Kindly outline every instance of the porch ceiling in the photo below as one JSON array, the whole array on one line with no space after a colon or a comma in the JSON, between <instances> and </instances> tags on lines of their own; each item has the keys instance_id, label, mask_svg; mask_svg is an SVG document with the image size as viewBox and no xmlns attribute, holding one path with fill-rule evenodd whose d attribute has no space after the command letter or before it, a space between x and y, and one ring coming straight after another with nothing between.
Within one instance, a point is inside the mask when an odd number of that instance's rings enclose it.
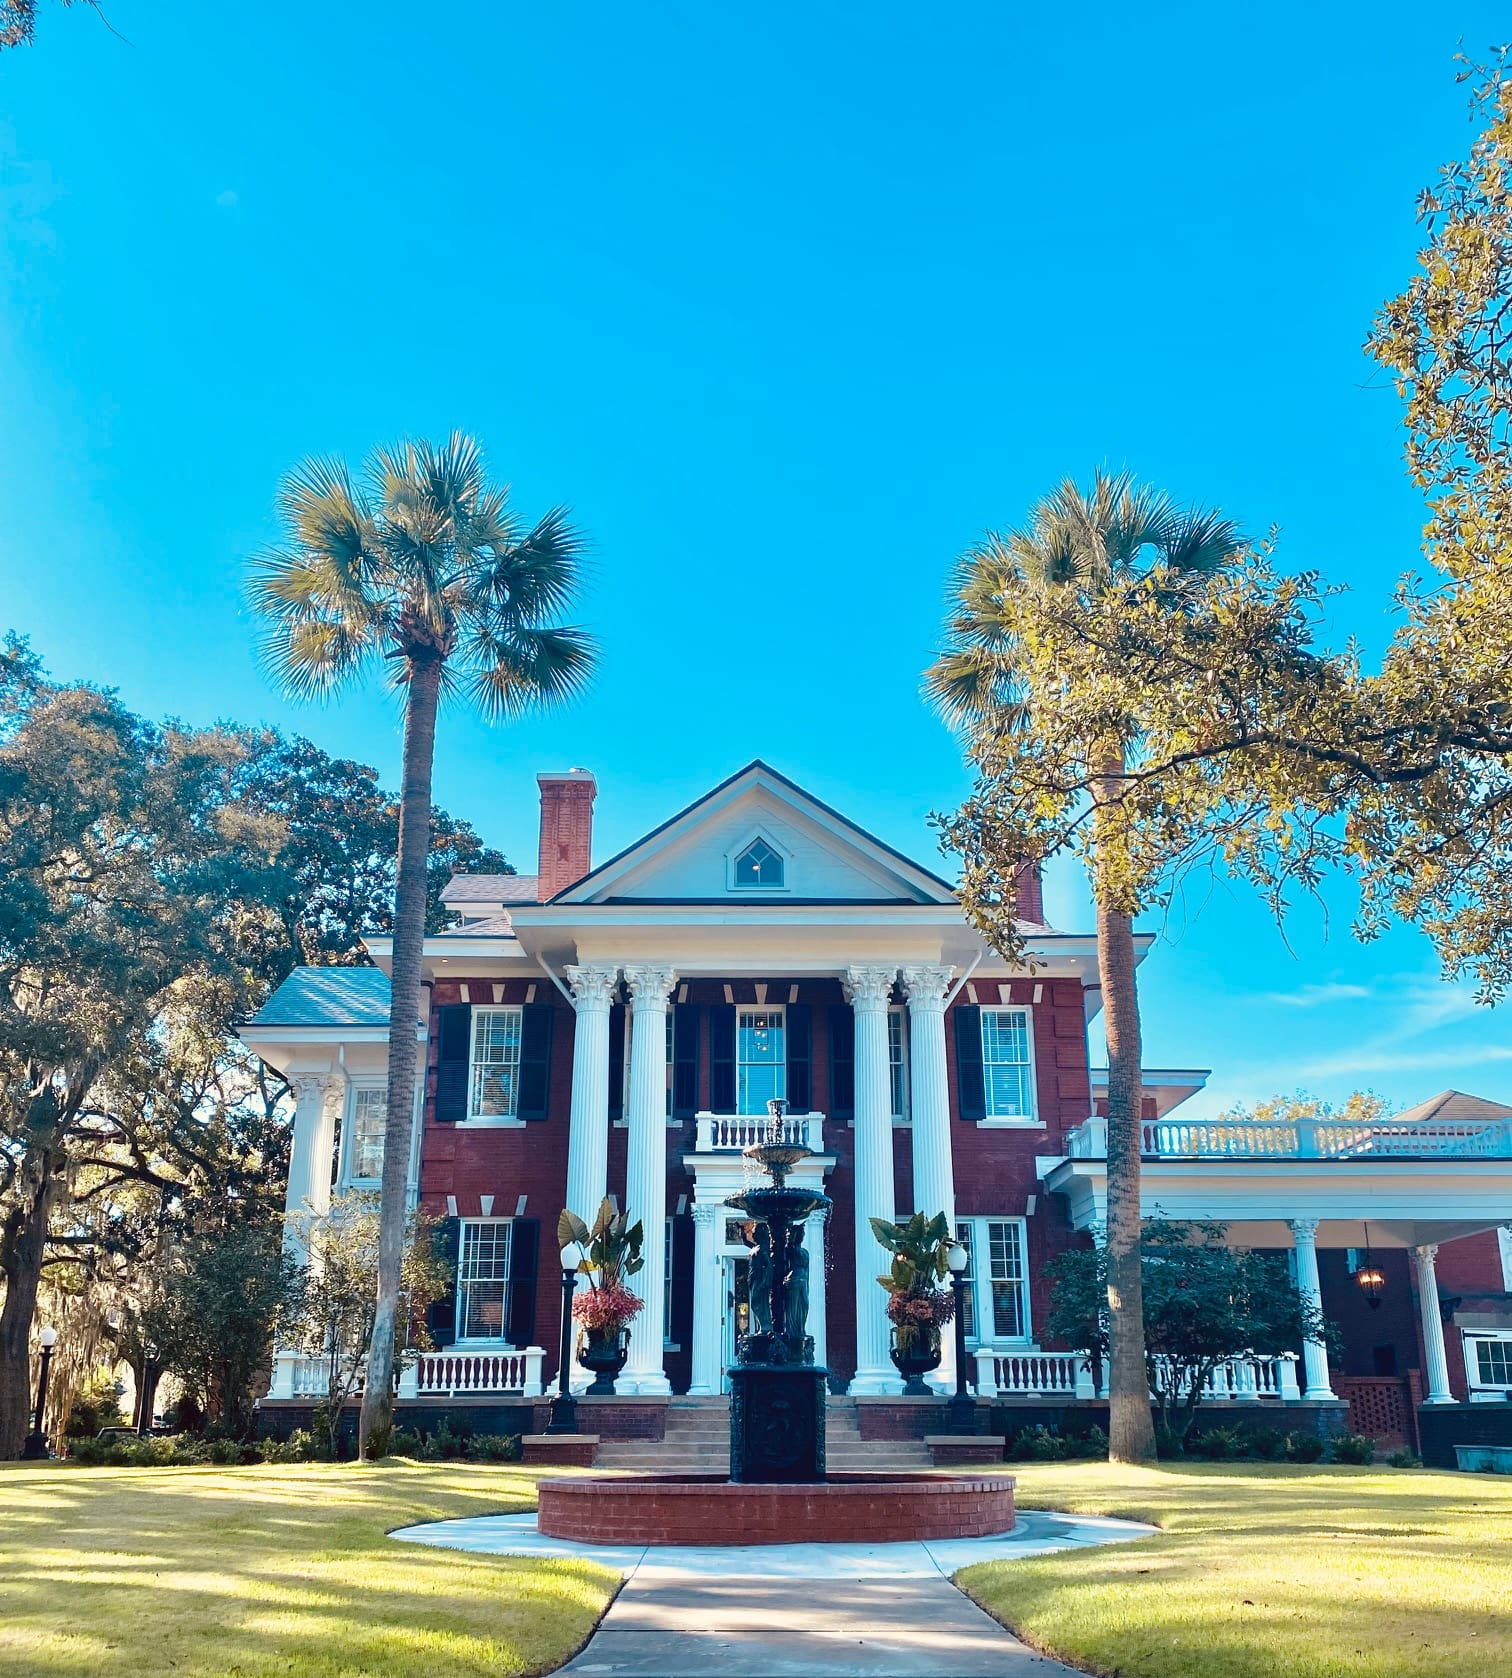
<instances>
[{"instance_id":1,"label":"porch ceiling","mask_svg":"<svg viewBox=\"0 0 1512 1678\"><path fill-rule=\"evenodd\" d=\"M1146 1218L1224 1222L1231 1244L1249 1246L1291 1245L1286 1223L1293 1219L1316 1219L1319 1247L1364 1246L1363 1223L1370 1221L1370 1245L1385 1248L1440 1242L1512 1223L1512 1159L1436 1158L1416 1160L1392 1159L1144 1161L1141 1174L1141 1213ZM1100 1159L1040 1158L1037 1166L1047 1191L1066 1197L1074 1228L1086 1230L1106 1217L1106 1162Z\"/></svg>"}]
</instances>

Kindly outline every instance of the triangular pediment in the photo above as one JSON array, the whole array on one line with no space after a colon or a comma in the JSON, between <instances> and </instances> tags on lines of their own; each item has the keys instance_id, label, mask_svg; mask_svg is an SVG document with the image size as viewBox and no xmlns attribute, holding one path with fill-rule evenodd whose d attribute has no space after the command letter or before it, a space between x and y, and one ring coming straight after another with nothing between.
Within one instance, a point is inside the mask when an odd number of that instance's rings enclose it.
<instances>
[{"instance_id":1,"label":"triangular pediment","mask_svg":"<svg viewBox=\"0 0 1512 1678\"><path fill-rule=\"evenodd\" d=\"M957 897L947 882L875 838L759 759L557 896L559 903L691 902L700 903L853 903L953 904Z\"/></svg>"}]
</instances>

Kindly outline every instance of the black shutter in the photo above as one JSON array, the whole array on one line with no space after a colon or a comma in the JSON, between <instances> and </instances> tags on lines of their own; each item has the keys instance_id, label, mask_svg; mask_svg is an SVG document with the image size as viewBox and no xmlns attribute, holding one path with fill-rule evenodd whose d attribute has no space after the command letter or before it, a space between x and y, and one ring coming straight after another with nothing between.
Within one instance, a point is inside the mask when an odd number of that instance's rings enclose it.
<instances>
[{"instance_id":1,"label":"black shutter","mask_svg":"<svg viewBox=\"0 0 1512 1678\"><path fill-rule=\"evenodd\" d=\"M958 1006L953 1011L956 1053L958 1116L961 1120L976 1122L986 1118L986 1103L983 1065L980 1008L973 1006Z\"/></svg>"},{"instance_id":2,"label":"black shutter","mask_svg":"<svg viewBox=\"0 0 1512 1678\"><path fill-rule=\"evenodd\" d=\"M676 1004L674 1016L673 1118L681 1120L694 1118L698 1107L699 1089L701 1008L695 1004Z\"/></svg>"},{"instance_id":3,"label":"black shutter","mask_svg":"<svg viewBox=\"0 0 1512 1678\"><path fill-rule=\"evenodd\" d=\"M710 1007L710 1106L713 1113L734 1114L736 1102L736 1077L735 1056L736 1010L733 1005L721 1004Z\"/></svg>"},{"instance_id":4,"label":"black shutter","mask_svg":"<svg viewBox=\"0 0 1512 1678\"><path fill-rule=\"evenodd\" d=\"M516 1217L511 1222L509 1260L507 1338L518 1348L534 1344L539 1250L539 1219Z\"/></svg>"},{"instance_id":5,"label":"black shutter","mask_svg":"<svg viewBox=\"0 0 1512 1678\"><path fill-rule=\"evenodd\" d=\"M812 1109L811 1057L812 1053L812 1010L810 1004L789 1004L786 1009L786 1094L791 1112L806 1113Z\"/></svg>"},{"instance_id":6,"label":"black shutter","mask_svg":"<svg viewBox=\"0 0 1512 1678\"><path fill-rule=\"evenodd\" d=\"M852 1120L855 1112L854 1077L854 1012L848 1004L830 1005L828 1012L830 1085L830 1117L839 1120Z\"/></svg>"},{"instance_id":7,"label":"black shutter","mask_svg":"<svg viewBox=\"0 0 1512 1678\"><path fill-rule=\"evenodd\" d=\"M449 1269L450 1277L447 1293L428 1307L426 1314L426 1331L433 1345L438 1348L452 1344L457 1336L457 1282L456 1278L460 1244L460 1219L448 1216L433 1226L431 1238L433 1255Z\"/></svg>"},{"instance_id":8,"label":"black shutter","mask_svg":"<svg viewBox=\"0 0 1512 1678\"><path fill-rule=\"evenodd\" d=\"M522 1019L517 1116L524 1121L544 1121L548 1116L551 1069L551 1049L555 1008L545 1004L529 1004L522 1008Z\"/></svg>"},{"instance_id":9,"label":"black shutter","mask_svg":"<svg viewBox=\"0 0 1512 1678\"><path fill-rule=\"evenodd\" d=\"M434 1116L437 1123L455 1123L467 1117L469 1064L471 1045L471 1006L465 1003L441 1005L437 1011L438 1062Z\"/></svg>"},{"instance_id":10,"label":"black shutter","mask_svg":"<svg viewBox=\"0 0 1512 1678\"><path fill-rule=\"evenodd\" d=\"M626 1008L621 1004L613 1004L610 1009L609 1024L609 1075L608 1114L611 1122L621 1121L624 1117Z\"/></svg>"}]
</instances>

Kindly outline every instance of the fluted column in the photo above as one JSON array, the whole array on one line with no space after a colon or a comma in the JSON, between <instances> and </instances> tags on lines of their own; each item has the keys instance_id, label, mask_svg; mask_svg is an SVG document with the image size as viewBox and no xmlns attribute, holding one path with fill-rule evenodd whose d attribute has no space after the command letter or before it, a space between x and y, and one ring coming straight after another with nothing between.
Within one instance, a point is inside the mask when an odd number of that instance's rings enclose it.
<instances>
[{"instance_id":1,"label":"fluted column","mask_svg":"<svg viewBox=\"0 0 1512 1678\"><path fill-rule=\"evenodd\" d=\"M1414 1246L1412 1253L1418 1290L1427 1387L1425 1404L1442 1404L1454 1402L1450 1387L1436 1274L1436 1244Z\"/></svg>"},{"instance_id":2,"label":"fluted column","mask_svg":"<svg viewBox=\"0 0 1512 1678\"><path fill-rule=\"evenodd\" d=\"M718 1237L719 1225L724 1209L720 1201L696 1201L693 1208L694 1234L693 1328L690 1396L713 1396L720 1392L722 1385L723 1325L723 1278Z\"/></svg>"},{"instance_id":3,"label":"fluted column","mask_svg":"<svg viewBox=\"0 0 1512 1678\"><path fill-rule=\"evenodd\" d=\"M1295 1244L1298 1288L1304 1300L1321 1313L1321 1293L1316 1251L1317 1219L1292 1220L1290 1226ZM1305 1340L1303 1344L1304 1388L1302 1396L1306 1400L1334 1400L1337 1396L1331 1388L1326 1346L1321 1340Z\"/></svg>"},{"instance_id":4,"label":"fluted column","mask_svg":"<svg viewBox=\"0 0 1512 1678\"><path fill-rule=\"evenodd\" d=\"M854 1070L855 1090L855 1210L856 1372L850 1389L853 1394L894 1394L902 1388L889 1357L889 1328L885 1314L886 1297L875 1279L889 1267L892 1258L871 1233L870 1218L894 1220L893 1149L887 1014L895 968L869 965L848 967L844 976L855 1016Z\"/></svg>"},{"instance_id":5,"label":"fluted column","mask_svg":"<svg viewBox=\"0 0 1512 1678\"><path fill-rule=\"evenodd\" d=\"M951 966L911 965L902 968L902 979L909 1005L909 1076L914 1209L931 1217L942 1212L953 1235L956 1221L943 1003L955 970ZM947 1391L955 1391L955 1333L948 1331L942 1335L942 1361L933 1382Z\"/></svg>"},{"instance_id":6,"label":"fluted column","mask_svg":"<svg viewBox=\"0 0 1512 1678\"><path fill-rule=\"evenodd\" d=\"M644 1226L643 1268L627 1283L645 1305L632 1326L629 1355L623 1378L624 1391L640 1394L667 1394L671 1388L664 1371L665 1203L666 1181L666 1018L669 992L677 976L670 966L642 964L625 967L625 978L631 994L631 1063L629 1087L626 1211Z\"/></svg>"},{"instance_id":7,"label":"fluted column","mask_svg":"<svg viewBox=\"0 0 1512 1678\"><path fill-rule=\"evenodd\" d=\"M576 1019L573 1055L566 1193L566 1206L591 1226L607 1190L609 1039L610 1009L620 970L615 966L573 965L564 969L573 994Z\"/></svg>"}]
</instances>

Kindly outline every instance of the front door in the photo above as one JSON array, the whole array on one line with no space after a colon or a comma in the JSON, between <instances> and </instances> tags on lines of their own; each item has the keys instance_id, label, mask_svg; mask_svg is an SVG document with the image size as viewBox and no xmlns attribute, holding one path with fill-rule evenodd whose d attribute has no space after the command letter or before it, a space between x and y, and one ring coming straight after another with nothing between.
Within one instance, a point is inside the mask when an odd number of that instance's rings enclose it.
<instances>
[{"instance_id":1,"label":"front door","mask_svg":"<svg viewBox=\"0 0 1512 1678\"><path fill-rule=\"evenodd\" d=\"M724 1262L724 1307L722 1375L722 1390L729 1391L728 1368L736 1362L739 1337L749 1331L749 1260L743 1257L727 1257Z\"/></svg>"}]
</instances>

